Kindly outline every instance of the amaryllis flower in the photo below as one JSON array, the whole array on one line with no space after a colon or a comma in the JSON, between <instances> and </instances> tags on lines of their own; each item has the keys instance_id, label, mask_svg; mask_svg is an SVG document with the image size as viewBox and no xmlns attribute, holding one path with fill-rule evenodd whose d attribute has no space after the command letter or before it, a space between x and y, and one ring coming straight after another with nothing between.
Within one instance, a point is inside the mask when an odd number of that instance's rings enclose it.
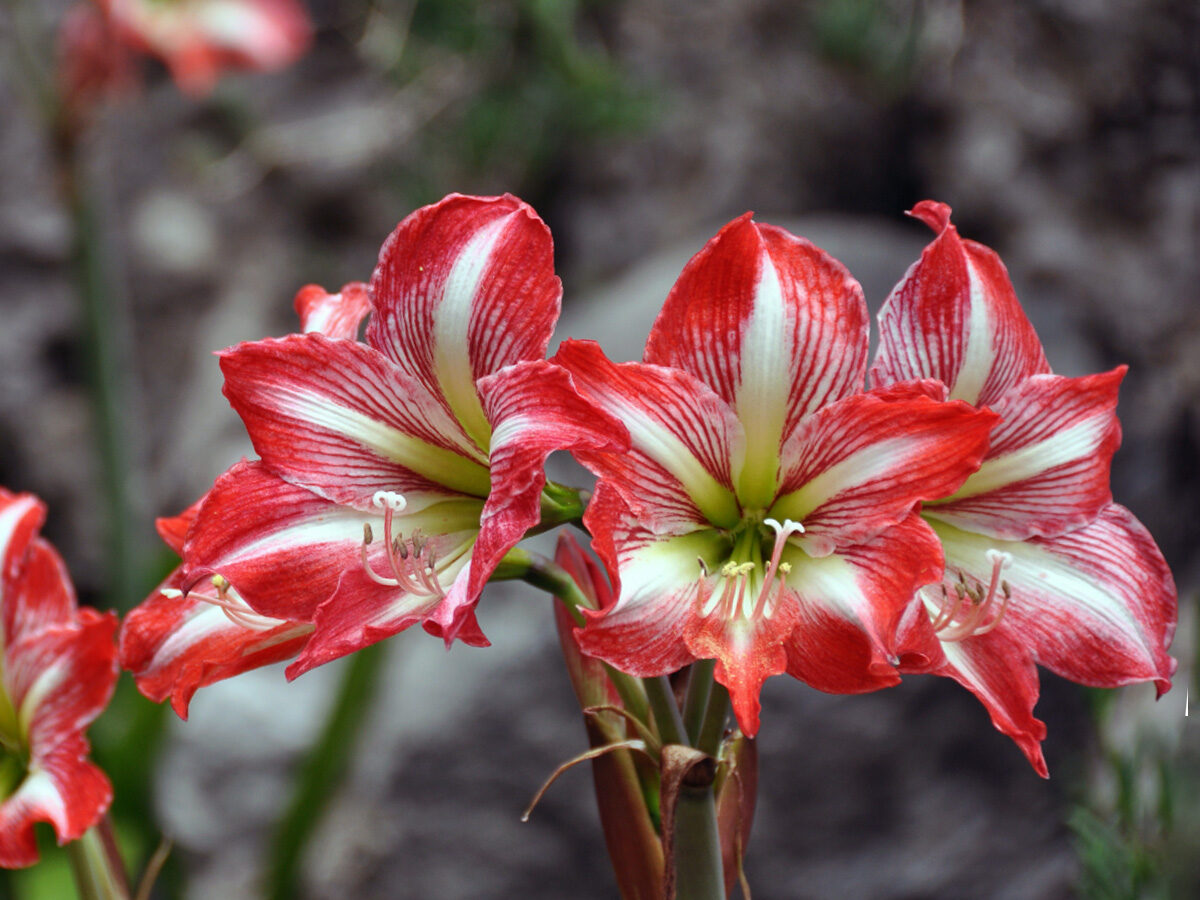
<instances>
[{"instance_id":1,"label":"amaryllis flower","mask_svg":"<svg viewBox=\"0 0 1200 900\"><path fill-rule=\"evenodd\" d=\"M311 40L311 23L299 0L95 0L114 25L118 36L137 50L157 56L166 64L180 88L192 94L204 94L211 90L219 74L226 69L272 70L288 65L305 52Z\"/></svg>"},{"instance_id":2,"label":"amaryllis flower","mask_svg":"<svg viewBox=\"0 0 1200 900\"><path fill-rule=\"evenodd\" d=\"M933 393L994 410L999 416L983 464L956 491L924 505L923 514L945 549L944 581L923 588L905 623L904 642L929 657L928 670L956 679L980 698L998 729L1014 739L1040 774L1048 774L1040 746L1046 728L1032 713L1038 694L1036 662L1069 679L1100 688L1153 679L1161 693L1167 690L1176 664L1167 654L1177 615L1173 579L1152 538L1128 510L1111 502L1108 470L1121 436L1114 409L1125 366L1103 374L1072 378L1051 374L1038 338L1019 305L1002 263L988 247L960 239L944 204L924 201L911 212L938 234L887 300L880 314L881 344L870 377L876 386L935 378Z\"/></svg>"},{"instance_id":3,"label":"amaryllis flower","mask_svg":"<svg viewBox=\"0 0 1200 900\"><path fill-rule=\"evenodd\" d=\"M29 866L38 860L34 823L52 823L60 845L79 838L106 812L112 797L111 785L102 771L87 759L89 746L83 731L105 708L116 681L115 616L79 608L64 566L56 551L37 534L46 514L43 504L30 494L13 494L0 488L0 631L4 665L0 673L0 867Z\"/></svg>"},{"instance_id":4,"label":"amaryllis flower","mask_svg":"<svg viewBox=\"0 0 1200 900\"><path fill-rule=\"evenodd\" d=\"M561 286L553 272L552 238L532 209L514 197L482 198L453 195L406 218L383 246L369 289L369 306L359 284L332 295L311 287L302 290L296 302L305 334L243 344L221 353L226 395L243 420L261 460L235 465L199 503L182 543L183 566L168 584L168 602L154 596L131 618L123 636L126 661L150 695L175 694L177 707L198 684L233 673L231 655L212 668L196 601L214 608L202 618L241 642L219 616L263 634L247 647L260 663L303 649L290 677L418 624L444 639L486 644L473 612L479 593L503 557L543 515L548 525L563 508L543 492L545 459L554 449L620 449L623 428L581 398L567 373L543 359L559 310ZM171 669L174 650L191 657L187 677ZM366 312L372 316L365 343L353 339Z\"/></svg>"},{"instance_id":5,"label":"amaryllis flower","mask_svg":"<svg viewBox=\"0 0 1200 900\"><path fill-rule=\"evenodd\" d=\"M784 671L827 692L863 692L896 683L894 633L915 588L940 578L941 556L933 531L913 512L920 499L952 493L981 461L994 415L929 398L916 388L862 394L868 348L868 318L860 287L837 261L807 242L773 226L757 224L747 215L727 225L685 268L652 329L642 363L614 364L592 342L566 342L555 357L592 401L628 426L631 452L575 452L601 478L585 521L620 590L616 604L591 620L578 636L584 650L635 676L662 675L699 659L716 659L715 678L729 688L741 729L752 736L758 729L760 687L766 678Z\"/></svg>"}]
</instances>

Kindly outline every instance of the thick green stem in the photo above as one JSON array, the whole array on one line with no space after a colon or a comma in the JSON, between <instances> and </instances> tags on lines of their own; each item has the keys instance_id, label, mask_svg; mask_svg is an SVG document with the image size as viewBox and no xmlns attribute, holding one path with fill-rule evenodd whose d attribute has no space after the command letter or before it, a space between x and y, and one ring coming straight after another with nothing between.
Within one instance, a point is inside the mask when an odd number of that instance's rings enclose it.
<instances>
[{"instance_id":1,"label":"thick green stem","mask_svg":"<svg viewBox=\"0 0 1200 900\"><path fill-rule=\"evenodd\" d=\"M683 715L684 723L689 742L695 745L699 736L712 689L715 660L698 660L691 668Z\"/></svg>"},{"instance_id":2,"label":"thick green stem","mask_svg":"<svg viewBox=\"0 0 1200 900\"><path fill-rule=\"evenodd\" d=\"M676 900L725 900L723 865L713 786L710 784L704 787L683 786L679 792L675 814L674 858L676 878Z\"/></svg>"},{"instance_id":3,"label":"thick green stem","mask_svg":"<svg viewBox=\"0 0 1200 900\"><path fill-rule=\"evenodd\" d=\"M643 678L642 681L653 713L660 737L665 744L687 744L687 736L673 691L666 675L653 678Z\"/></svg>"},{"instance_id":4,"label":"thick green stem","mask_svg":"<svg viewBox=\"0 0 1200 900\"><path fill-rule=\"evenodd\" d=\"M714 757L719 755L721 742L723 738L730 708L730 698L727 690L723 685L713 682L707 708L696 745L698 749Z\"/></svg>"},{"instance_id":5,"label":"thick green stem","mask_svg":"<svg viewBox=\"0 0 1200 900\"><path fill-rule=\"evenodd\" d=\"M87 831L79 840L69 843L67 848L79 896L83 900L130 900L128 885L111 830L111 826L106 819Z\"/></svg>"},{"instance_id":6,"label":"thick green stem","mask_svg":"<svg viewBox=\"0 0 1200 900\"><path fill-rule=\"evenodd\" d=\"M306 847L336 789L343 780L377 689L379 674L386 659L384 643L378 643L362 649L352 655L338 696L322 733L310 753L299 776L289 808L278 823L273 842L267 883L270 900L288 900L298 895L300 864Z\"/></svg>"}]
</instances>

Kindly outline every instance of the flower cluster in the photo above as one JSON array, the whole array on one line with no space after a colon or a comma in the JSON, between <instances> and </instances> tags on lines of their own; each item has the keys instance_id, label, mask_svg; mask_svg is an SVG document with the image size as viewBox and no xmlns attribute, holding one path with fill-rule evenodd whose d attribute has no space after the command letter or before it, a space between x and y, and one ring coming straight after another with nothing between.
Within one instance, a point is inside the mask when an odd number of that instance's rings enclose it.
<instances>
[{"instance_id":1,"label":"flower cluster","mask_svg":"<svg viewBox=\"0 0 1200 900\"><path fill-rule=\"evenodd\" d=\"M13 494L0 488L0 731L0 867L29 866L38 859L34 823L51 822L60 844L80 838L107 810L113 792L106 776L87 759L88 744L83 732L106 706L116 683L116 617L77 607L74 592L57 551L37 535L46 514L43 504L30 494Z\"/></svg>"},{"instance_id":2,"label":"flower cluster","mask_svg":"<svg viewBox=\"0 0 1200 900\"><path fill-rule=\"evenodd\" d=\"M529 532L581 518L613 584L613 597L574 633L580 651L630 675L648 679L711 659L744 735L757 733L763 681L784 672L825 692L858 693L895 685L906 672L952 676L975 693L1043 775L1036 664L1091 686L1150 680L1168 689L1176 600L1170 574L1147 531L1108 493L1109 464L1120 438L1114 405L1123 370L1077 378L1053 375L996 254L957 235L946 206L925 201L912 211L938 234L893 292L880 315L880 348L868 374L868 315L861 288L841 264L809 242L746 215L728 224L686 266L654 324L641 362L614 363L591 341L569 340L545 360L561 299L549 231L519 199L453 196L406 218L386 242L369 285L352 283L333 295L310 285L295 298L303 333L240 345L220 354L228 400L244 421L259 458L233 466L193 508L159 526L183 564L124 624L120 657L148 697L171 698L182 715L197 687L265 663L296 656L289 677L418 624L446 641L487 644L474 613L484 583L516 564L509 551ZM598 477L593 496L545 482L545 456L565 448Z\"/></svg>"}]
</instances>

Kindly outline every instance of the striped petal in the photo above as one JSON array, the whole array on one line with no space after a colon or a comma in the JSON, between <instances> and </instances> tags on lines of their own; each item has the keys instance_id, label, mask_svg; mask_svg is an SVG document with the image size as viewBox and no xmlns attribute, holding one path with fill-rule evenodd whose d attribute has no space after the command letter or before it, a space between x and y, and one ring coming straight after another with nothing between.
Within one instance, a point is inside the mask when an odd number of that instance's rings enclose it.
<instances>
[{"instance_id":1,"label":"striped petal","mask_svg":"<svg viewBox=\"0 0 1200 900\"><path fill-rule=\"evenodd\" d=\"M649 529L665 533L684 531L713 524L729 527L741 518L733 490L730 459L743 452L742 429L727 404L701 382L683 371L638 363L613 364L593 341L565 341L552 361L567 370L584 396L608 415L622 423L628 431L632 448L626 453L576 452L577 459L600 477L610 481Z\"/></svg>"},{"instance_id":2,"label":"striped petal","mask_svg":"<svg viewBox=\"0 0 1200 900\"><path fill-rule=\"evenodd\" d=\"M553 270L553 243L548 229L529 206L511 195L488 198L451 195L436 204L418 210L403 221L383 245L370 287L374 315L366 336L369 343L390 358L404 373L420 382L431 395L443 399L481 449L488 446L490 430L476 386L478 380L518 361L543 359L560 308L561 284Z\"/></svg>"},{"instance_id":3,"label":"striped petal","mask_svg":"<svg viewBox=\"0 0 1200 900\"><path fill-rule=\"evenodd\" d=\"M748 214L728 224L689 262L670 293L650 335L644 355L644 362L683 369L707 384L734 409L750 438L735 468L739 496L747 507L765 507L775 495L779 446L801 418L862 388L868 349L868 316L861 288L840 263L810 243L774 226L758 224Z\"/></svg>"},{"instance_id":4,"label":"striped petal","mask_svg":"<svg viewBox=\"0 0 1200 900\"><path fill-rule=\"evenodd\" d=\"M1046 725L1032 714L1040 689L1036 666L1029 648L1020 636L1000 629L961 641L941 644L933 659L920 666L902 666L900 671L928 673L952 678L972 692L985 707L996 729L1014 740L1040 776L1049 777L1041 746L1046 734ZM904 627L923 631L932 638L929 615L921 602L911 606L913 613L911 627L907 616Z\"/></svg>"},{"instance_id":5,"label":"striped petal","mask_svg":"<svg viewBox=\"0 0 1200 900\"><path fill-rule=\"evenodd\" d=\"M932 521L946 554L947 579L961 574L985 585L993 567L987 551L993 549L1011 555L1011 565L1002 572L1012 594L1004 616L994 631L1008 633L1029 647L1036 661L1062 676L1090 686L1105 687L1154 680L1160 695L1169 689L1176 662L1166 653L1176 625L1177 603L1174 581L1161 555L1145 528L1124 508L1113 503L1090 525L1054 538L1034 538L1024 542L1004 541Z\"/></svg>"},{"instance_id":6,"label":"striped petal","mask_svg":"<svg viewBox=\"0 0 1200 900\"><path fill-rule=\"evenodd\" d=\"M53 825L60 845L79 838L107 811L112 799L112 787L106 775L87 759L88 745L81 736L60 744L34 762L14 793L0 803L0 868L17 868L32 865L38 861L35 823L44 822Z\"/></svg>"},{"instance_id":7,"label":"striped petal","mask_svg":"<svg viewBox=\"0 0 1200 900\"><path fill-rule=\"evenodd\" d=\"M698 558L714 559L723 542L714 530L704 530L673 537L662 537L640 526L640 520L610 483L601 481L585 516L585 524L596 537L593 546L609 571L618 600L602 612L586 612L589 621L577 634L581 650L635 676L646 677L668 674L696 660L685 641L683 633L701 600L702 570Z\"/></svg>"},{"instance_id":8,"label":"striped petal","mask_svg":"<svg viewBox=\"0 0 1200 900\"><path fill-rule=\"evenodd\" d=\"M1034 375L1013 388L993 406L1002 419L991 433L991 446L981 466L951 497L926 505L925 513L963 529L1018 541L1035 535L1052 536L1088 524L1111 502L1109 479L1111 459L1120 442L1120 427L1115 414L1118 387L1127 368L1123 366L1108 373L1077 378L1048 375Z\"/></svg>"},{"instance_id":9,"label":"striped petal","mask_svg":"<svg viewBox=\"0 0 1200 900\"><path fill-rule=\"evenodd\" d=\"M203 582L183 597L184 577L178 568L158 590L127 615L121 626L119 656L121 668L131 672L141 693L156 703L169 698L176 713L186 721L190 701L196 689L250 670L298 655L312 631L312 624L267 618L254 613L232 588L219 595L212 585Z\"/></svg>"},{"instance_id":10,"label":"striped petal","mask_svg":"<svg viewBox=\"0 0 1200 900\"><path fill-rule=\"evenodd\" d=\"M100 713L112 695L117 676L114 639L117 617L83 610L75 620L47 626L4 647L4 691L29 757L24 777L0 806L0 867L28 866L37 860L34 822L48 822L54 826L60 845L79 837L103 815L112 799L112 788L103 773L86 759L88 746L82 732Z\"/></svg>"},{"instance_id":11,"label":"striped petal","mask_svg":"<svg viewBox=\"0 0 1200 900\"><path fill-rule=\"evenodd\" d=\"M45 519L45 505L33 494L14 494L0 487L0 591L4 590L10 579L15 578L24 562L30 544ZM0 602L6 602L6 598L0 594ZM5 621L6 630L9 623Z\"/></svg>"},{"instance_id":12,"label":"striped petal","mask_svg":"<svg viewBox=\"0 0 1200 900\"><path fill-rule=\"evenodd\" d=\"M890 294L879 314L880 346L871 370L871 383L878 386L911 379L936 378L950 387L950 397L978 406L994 404L1009 390L1029 376L1050 371L1036 333L1020 307L1003 264L992 250L976 243L962 240L951 223L949 206L925 200L909 213L937 231L937 236Z\"/></svg>"},{"instance_id":13,"label":"striped petal","mask_svg":"<svg viewBox=\"0 0 1200 900\"><path fill-rule=\"evenodd\" d=\"M336 501L369 510L374 493L384 489L414 496L441 497L457 493L486 497L490 486L485 457L478 453L449 412L414 379L404 374L379 353L364 345L313 334L243 344L220 354L227 398L241 417L260 457L276 474Z\"/></svg>"},{"instance_id":14,"label":"striped petal","mask_svg":"<svg viewBox=\"0 0 1200 900\"><path fill-rule=\"evenodd\" d=\"M786 583L797 607L798 621L787 644L788 673L819 690L831 693L861 693L898 684L899 644L897 636L899 625L918 588L941 577L942 557L935 534L914 514L899 524L882 531L866 541L821 558L811 558L794 546L783 557L792 565Z\"/></svg>"},{"instance_id":15,"label":"striped petal","mask_svg":"<svg viewBox=\"0 0 1200 900\"><path fill-rule=\"evenodd\" d=\"M280 479L261 462L238 463L217 481L200 508L184 548L185 586L192 587L214 574L220 574L258 615L289 621L310 621L319 605L333 594L345 569L361 569L365 525L382 537L386 528L379 508L369 514L330 501ZM409 536L419 531L427 535L478 527L482 500L459 498L395 516L395 534ZM373 542L368 560L381 566L385 541Z\"/></svg>"},{"instance_id":16,"label":"striped petal","mask_svg":"<svg viewBox=\"0 0 1200 900\"><path fill-rule=\"evenodd\" d=\"M77 599L64 562L55 549L44 539L36 536L29 545L23 566L15 578L7 580L3 596L4 645L12 644L51 625L67 623L76 617Z\"/></svg>"},{"instance_id":17,"label":"striped petal","mask_svg":"<svg viewBox=\"0 0 1200 900\"><path fill-rule=\"evenodd\" d=\"M442 606L454 610L469 606L466 595L469 578L469 564L475 531L433 535L425 544L434 562L429 573L437 587L414 592L397 586L380 585L362 567L346 569L333 595L318 608L313 618L314 631L300 656L285 672L290 680L309 670L390 637L414 625L425 623ZM487 642L478 631L472 616L459 620L459 633L446 639L471 637L469 643L486 646ZM384 567L373 564L372 569L380 573Z\"/></svg>"},{"instance_id":18,"label":"striped petal","mask_svg":"<svg viewBox=\"0 0 1200 900\"><path fill-rule=\"evenodd\" d=\"M785 444L782 496L772 505L770 515L781 521L788 518L803 524L806 532L796 540L810 555L819 557L858 542L905 519L922 500L944 496L954 491L979 465L987 449L989 432L998 418L989 411L978 411L961 402L937 402L913 389L902 398L892 390L879 397L870 393L855 395L828 406L801 422Z\"/></svg>"},{"instance_id":19,"label":"striped petal","mask_svg":"<svg viewBox=\"0 0 1200 900\"><path fill-rule=\"evenodd\" d=\"M367 285L361 282L352 282L343 286L338 294L330 294L317 284L303 286L294 298L294 307L300 321L301 331L305 333L318 332L335 339L356 340L361 323L371 310Z\"/></svg>"},{"instance_id":20,"label":"striped petal","mask_svg":"<svg viewBox=\"0 0 1200 900\"><path fill-rule=\"evenodd\" d=\"M575 389L568 372L542 359L510 366L480 380L486 416L493 427L490 452L491 490L481 516L479 535L472 556L464 606L455 608L442 604L433 620L448 643L452 641L503 556L540 520L541 491L545 484L544 463L554 450L614 453L628 448L627 432L621 423L586 401Z\"/></svg>"}]
</instances>

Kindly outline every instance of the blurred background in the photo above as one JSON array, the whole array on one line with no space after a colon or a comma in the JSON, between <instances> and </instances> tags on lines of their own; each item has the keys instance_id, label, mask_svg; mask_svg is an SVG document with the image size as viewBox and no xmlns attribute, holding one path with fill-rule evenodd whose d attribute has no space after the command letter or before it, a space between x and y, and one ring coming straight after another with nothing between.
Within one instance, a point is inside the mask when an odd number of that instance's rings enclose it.
<instances>
[{"instance_id":1,"label":"blurred background","mask_svg":"<svg viewBox=\"0 0 1200 900\"><path fill-rule=\"evenodd\" d=\"M1056 371L1073 376L1129 363L1120 408L1125 441L1113 464L1114 495L1148 525L1175 571L1181 597L1177 688L1156 704L1147 685L1100 695L1045 675L1040 706L1052 779L1044 783L968 694L947 681L914 678L898 689L863 697L825 697L787 678L765 688L760 811L745 868L756 898L932 898L1186 897L1200 894L1200 705L1185 719L1185 691L1195 669L1200 530L1200 10L1194 0L740 0L307 0L316 35L309 53L282 72L227 75L207 98L183 96L158 64L143 62L144 86L97 113L79 149L116 291L99 327L80 311L71 275L72 223L57 193L53 145L28 86L54 62L54 32L66 2L4 4L0 112L0 484L41 494L52 510L46 532L66 556L84 601L129 608L173 565L153 536L152 517L177 513L251 447L223 398L213 350L295 328L290 301L300 285L368 279L381 241L405 214L450 192L519 194L551 225L566 299L559 336L599 337L613 356L632 359L679 268L727 220L747 210L808 237L849 265L875 310L930 236L902 213L924 197L951 203L960 231L1001 253ZM363 732L346 741L315 826L289 894L269 894L264 873L278 862L282 816L345 673L333 664L289 684L273 668L200 691L186 725L125 690L92 736L118 787L117 824L140 865L161 828L175 843L158 895L209 900L286 896L313 898L603 898L616 896L584 771L563 777L525 826L518 814L552 768L587 745L560 662L546 599L493 586L479 609L493 649L446 651L422 633L389 640L378 689L362 696ZM107 326L120 351L120 449L128 459L131 534L115 574L103 456L93 413L89 334ZM0 882L0 897L69 897L62 860L51 852L48 865Z\"/></svg>"}]
</instances>

